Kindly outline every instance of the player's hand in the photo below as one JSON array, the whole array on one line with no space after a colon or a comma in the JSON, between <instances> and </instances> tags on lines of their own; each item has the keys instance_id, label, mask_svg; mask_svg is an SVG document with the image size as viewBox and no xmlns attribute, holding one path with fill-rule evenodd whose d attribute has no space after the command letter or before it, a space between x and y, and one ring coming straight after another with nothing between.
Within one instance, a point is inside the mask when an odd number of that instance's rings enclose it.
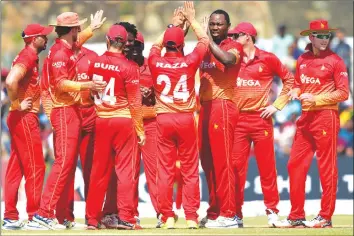
<instances>
[{"instance_id":1,"label":"player's hand","mask_svg":"<svg viewBox=\"0 0 354 236\"><path fill-rule=\"evenodd\" d=\"M304 93L300 95L299 99L303 102L309 103L309 104L313 105L317 102L315 102L315 98L313 94L309 93Z\"/></svg>"},{"instance_id":2,"label":"player's hand","mask_svg":"<svg viewBox=\"0 0 354 236\"><path fill-rule=\"evenodd\" d=\"M94 16L91 13L91 22L90 26L93 31L100 28L106 20L106 18L105 16L102 20L103 10L100 10L96 12Z\"/></svg>"},{"instance_id":3,"label":"player's hand","mask_svg":"<svg viewBox=\"0 0 354 236\"><path fill-rule=\"evenodd\" d=\"M264 108L262 108L259 110L263 112L260 115L261 118L265 119L271 117L274 113L278 111L278 109L272 105L270 105Z\"/></svg>"},{"instance_id":4,"label":"player's hand","mask_svg":"<svg viewBox=\"0 0 354 236\"><path fill-rule=\"evenodd\" d=\"M296 90L292 89L287 93L287 96L289 96L289 100L299 100L298 92Z\"/></svg>"},{"instance_id":5,"label":"player's hand","mask_svg":"<svg viewBox=\"0 0 354 236\"><path fill-rule=\"evenodd\" d=\"M152 88L149 88L142 86L141 85L140 89L142 96L145 98L151 95L152 91Z\"/></svg>"},{"instance_id":6,"label":"player's hand","mask_svg":"<svg viewBox=\"0 0 354 236\"><path fill-rule=\"evenodd\" d=\"M194 3L191 1L185 1L184 3L184 7L182 13L187 20L187 21L192 22L195 18L195 12Z\"/></svg>"},{"instance_id":7,"label":"player's hand","mask_svg":"<svg viewBox=\"0 0 354 236\"><path fill-rule=\"evenodd\" d=\"M32 97L28 97L26 98L21 102L19 107L18 110L21 111L28 111L32 109L33 103L32 101Z\"/></svg>"},{"instance_id":8,"label":"player's hand","mask_svg":"<svg viewBox=\"0 0 354 236\"><path fill-rule=\"evenodd\" d=\"M183 15L182 13L183 9L182 7L178 7L178 8L174 10L172 21L172 24L177 27L182 27L184 23L185 20Z\"/></svg>"},{"instance_id":9,"label":"player's hand","mask_svg":"<svg viewBox=\"0 0 354 236\"><path fill-rule=\"evenodd\" d=\"M206 33L207 32L209 31L209 16L204 16L202 20L202 27Z\"/></svg>"},{"instance_id":10,"label":"player's hand","mask_svg":"<svg viewBox=\"0 0 354 236\"><path fill-rule=\"evenodd\" d=\"M146 139L145 135L140 135L139 137L138 135L138 140L139 138L138 143L141 147L142 146L145 144L146 140Z\"/></svg>"},{"instance_id":11,"label":"player's hand","mask_svg":"<svg viewBox=\"0 0 354 236\"><path fill-rule=\"evenodd\" d=\"M100 92L104 90L107 84L105 81L99 81L95 80L97 81L92 81L92 86L91 88L92 90Z\"/></svg>"}]
</instances>

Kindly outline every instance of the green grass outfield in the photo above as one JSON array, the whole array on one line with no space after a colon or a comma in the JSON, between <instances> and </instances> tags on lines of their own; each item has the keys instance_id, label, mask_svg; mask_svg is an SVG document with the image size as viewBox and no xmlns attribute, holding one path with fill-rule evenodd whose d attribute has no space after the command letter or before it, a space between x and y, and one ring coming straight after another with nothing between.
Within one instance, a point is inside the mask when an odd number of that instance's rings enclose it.
<instances>
[{"instance_id":1,"label":"green grass outfield","mask_svg":"<svg viewBox=\"0 0 354 236\"><path fill-rule=\"evenodd\" d=\"M301 229L284 229L268 228L266 221L266 217L264 216L244 218L244 228L236 229L198 229L194 230L186 229L185 219L179 219L176 225L176 229L171 230L157 229L155 227L156 223L156 219L152 218L141 218L141 225L145 228L142 230L100 230L96 231L80 230L42 231L29 231L25 230L13 231L2 230L1 235L118 235L185 235L353 235L353 216L340 215L333 217L333 223L334 227L330 229L311 229L307 228ZM306 219L310 219L314 216L310 216Z\"/></svg>"}]
</instances>

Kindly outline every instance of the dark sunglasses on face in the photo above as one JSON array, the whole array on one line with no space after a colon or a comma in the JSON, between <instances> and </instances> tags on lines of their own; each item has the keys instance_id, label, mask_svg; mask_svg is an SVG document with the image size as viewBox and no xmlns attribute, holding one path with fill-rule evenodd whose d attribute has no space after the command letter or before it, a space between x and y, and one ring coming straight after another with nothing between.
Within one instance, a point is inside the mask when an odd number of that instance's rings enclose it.
<instances>
[{"instance_id":1,"label":"dark sunglasses on face","mask_svg":"<svg viewBox=\"0 0 354 236\"><path fill-rule=\"evenodd\" d=\"M328 34L312 34L313 36L319 39L329 39L331 35L330 33Z\"/></svg>"}]
</instances>

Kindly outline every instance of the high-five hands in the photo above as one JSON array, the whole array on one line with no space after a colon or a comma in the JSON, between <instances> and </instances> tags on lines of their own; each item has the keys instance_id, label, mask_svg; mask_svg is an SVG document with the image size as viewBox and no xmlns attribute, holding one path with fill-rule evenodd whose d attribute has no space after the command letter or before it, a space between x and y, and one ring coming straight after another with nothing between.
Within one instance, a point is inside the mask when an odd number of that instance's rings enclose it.
<instances>
[{"instance_id":1,"label":"high-five hands","mask_svg":"<svg viewBox=\"0 0 354 236\"><path fill-rule=\"evenodd\" d=\"M90 26L93 31L100 28L106 20L106 18L105 16L102 20L103 10L100 10L96 12L94 16L91 13L91 22Z\"/></svg>"}]
</instances>

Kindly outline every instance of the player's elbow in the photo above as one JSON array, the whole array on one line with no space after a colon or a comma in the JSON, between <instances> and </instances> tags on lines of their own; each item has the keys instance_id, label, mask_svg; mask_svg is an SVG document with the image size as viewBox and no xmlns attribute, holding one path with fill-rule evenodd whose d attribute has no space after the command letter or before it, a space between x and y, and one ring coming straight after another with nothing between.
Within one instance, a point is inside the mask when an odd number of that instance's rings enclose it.
<instances>
[{"instance_id":1,"label":"player's elbow","mask_svg":"<svg viewBox=\"0 0 354 236\"><path fill-rule=\"evenodd\" d=\"M13 80L11 77L7 77L5 81L5 85L7 90L14 90L17 86L17 81Z\"/></svg>"}]
</instances>

